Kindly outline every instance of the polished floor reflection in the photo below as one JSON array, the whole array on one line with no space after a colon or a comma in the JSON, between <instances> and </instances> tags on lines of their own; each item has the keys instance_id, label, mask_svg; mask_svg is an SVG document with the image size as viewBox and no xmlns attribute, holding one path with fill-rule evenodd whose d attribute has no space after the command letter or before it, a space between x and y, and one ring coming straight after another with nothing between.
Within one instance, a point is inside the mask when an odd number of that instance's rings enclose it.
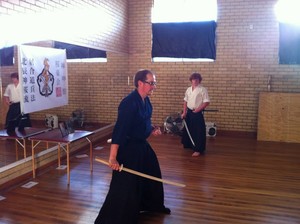
<instances>
[{"instance_id":1,"label":"polished floor reflection","mask_svg":"<svg viewBox=\"0 0 300 224\"><path fill-rule=\"evenodd\" d=\"M17 145L15 139L10 139L0 138L0 167L2 167L13 163L24 158L23 148L18 144ZM93 131L105 126L107 124L93 123L87 123L81 128L80 129L84 130ZM26 153L26 157L31 156L31 143L30 141L26 141L26 149L27 147ZM34 123L33 121L33 127L43 128L47 128L44 123L39 121L35 121ZM17 151L16 149L17 146Z\"/></svg>"},{"instance_id":2,"label":"polished floor reflection","mask_svg":"<svg viewBox=\"0 0 300 224\"><path fill-rule=\"evenodd\" d=\"M149 140L156 152L160 163L163 177L168 180L186 184L186 187L177 187L165 183L165 203L172 211L171 215L157 214L140 214L140 224L194 224L198 223L219 224L224 223L245 224L278 223L282 224L291 223L300 223L300 162L299 144L295 144L268 142L258 142L254 139L219 136L207 140L207 155L200 157L192 157L192 151L182 148L179 137L167 134L156 137L151 137ZM0 193L5 199L0 202L0 224L20 223L25 224L89 224L93 222L106 196L111 176L111 169L99 162L94 162L94 170L92 174L89 169L89 158L81 156L88 152L88 148L71 157L71 183L69 188L67 185L66 170L57 170L55 166L51 167L39 173L36 179L28 179L28 181ZM109 144L105 141L95 145L94 155L102 158L107 159L109 151ZM31 181L38 183L29 189L21 186Z\"/></svg>"}]
</instances>

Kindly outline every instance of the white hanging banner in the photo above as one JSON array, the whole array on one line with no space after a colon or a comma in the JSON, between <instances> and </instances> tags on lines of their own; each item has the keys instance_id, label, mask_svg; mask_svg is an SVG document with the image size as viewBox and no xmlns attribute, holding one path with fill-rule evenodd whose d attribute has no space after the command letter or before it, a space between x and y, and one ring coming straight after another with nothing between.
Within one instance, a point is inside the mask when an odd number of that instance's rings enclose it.
<instances>
[{"instance_id":1,"label":"white hanging banner","mask_svg":"<svg viewBox=\"0 0 300 224\"><path fill-rule=\"evenodd\" d=\"M19 79L22 86L21 101L21 111L24 113L29 113L43 110L66 105L68 104L68 79L67 74L66 51L61 49L31 46L23 45L18 46L19 52Z\"/></svg>"}]
</instances>

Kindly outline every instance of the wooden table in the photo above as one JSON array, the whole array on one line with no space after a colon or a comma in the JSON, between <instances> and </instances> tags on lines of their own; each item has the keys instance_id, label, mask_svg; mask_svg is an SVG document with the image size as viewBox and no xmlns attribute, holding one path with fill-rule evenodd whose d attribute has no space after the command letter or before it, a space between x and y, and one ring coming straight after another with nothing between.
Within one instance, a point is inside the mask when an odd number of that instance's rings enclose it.
<instances>
[{"instance_id":1,"label":"wooden table","mask_svg":"<svg viewBox=\"0 0 300 224\"><path fill-rule=\"evenodd\" d=\"M89 143L90 147L90 169L92 172L93 168L93 160L92 143L88 137L93 134L93 132L81 130L75 130L75 132L67 135L68 136L63 137L59 129L53 129L53 130L29 137L29 141L30 139L32 143L32 161L33 177L34 179L36 175L35 160L35 156L34 151L35 149L39 143L44 142L49 143L49 142L58 144L58 165L60 168L61 162L61 158L60 154L61 148L66 151L67 161L67 169L68 181L68 185L70 185L70 145L71 143L85 138Z\"/></svg>"},{"instance_id":2,"label":"wooden table","mask_svg":"<svg viewBox=\"0 0 300 224\"><path fill-rule=\"evenodd\" d=\"M30 127L26 127L22 130L18 130L18 128L16 128L14 132L10 133L8 133L6 129L0 130L0 138L5 139L14 139L16 142L16 160L18 160L18 144L21 146L24 152L24 158L26 158L27 157L26 152L26 139L37 134L39 134L47 131L51 129L47 128L40 128Z\"/></svg>"}]
</instances>

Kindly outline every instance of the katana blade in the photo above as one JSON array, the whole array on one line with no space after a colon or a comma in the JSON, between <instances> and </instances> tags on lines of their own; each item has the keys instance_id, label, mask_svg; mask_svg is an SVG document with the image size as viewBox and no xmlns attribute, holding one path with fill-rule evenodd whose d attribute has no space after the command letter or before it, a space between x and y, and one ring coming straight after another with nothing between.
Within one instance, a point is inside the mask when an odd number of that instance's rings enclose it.
<instances>
[{"instance_id":1,"label":"katana blade","mask_svg":"<svg viewBox=\"0 0 300 224\"><path fill-rule=\"evenodd\" d=\"M183 118L183 122L189 137L194 147L195 147L195 144L192 138L187 125L184 119Z\"/></svg>"}]
</instances>

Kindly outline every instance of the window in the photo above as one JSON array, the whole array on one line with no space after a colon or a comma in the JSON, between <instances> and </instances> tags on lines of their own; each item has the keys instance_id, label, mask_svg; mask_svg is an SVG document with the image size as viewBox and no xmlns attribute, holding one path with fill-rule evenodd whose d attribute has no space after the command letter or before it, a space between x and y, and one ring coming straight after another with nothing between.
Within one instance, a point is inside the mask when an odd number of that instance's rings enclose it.
<instances>
[{"instance_id":1,"label":"window","mask_svg":"<svg viewBox=\"0 0 300 224\"><path fill-rule=\"evenodd\" d=\"M62 49L66 49L66 54L68 63L69 62L107 62L107 58L106 51L90 48L61 42L55 41L54 44L54 48Z\"/></svg>"},{"instance_id":2,"label":"window","mask_svg":"<svg viewBox=\"0 0 300 224\"><path fill-rule=\"evenodd\" d=\"M277 18L280 23L285 23L297 25L300 25L300 21L299 4L299 0L278 0L277 4L275 6L275 11Z\"/></svg>"},{"instance_id":3,"label":"window","mask_svg":"<svg viewBox=\"0 0 300 224\"><path fill-rule=\"evenodd\" d=\"M215 35L217 14L217 0L154 0L154 3L152 11L152 57L153 61L200 61L207 60L212 61L216 59Z\"/></svg>"},{"instance_id":4,"label":"window","mask_svg":"<svg viewBox=\"0 0 300 224\"><path fill-rule=\"evenodd\" d=\"M0 66L10 66L14 65L14 47L12 46L13 47L9 47L0 49Z\"/></svg>"},{"instance_id":5,"label":"window","mask_svg":"<svg viewBox=\"0 0 300 224\"><path fill-rule=\"evenodd\" d=\"M217 21L217 0L154 0L154 3L152 11L152 23L171 22L186 22L207 21Z\"/></svg>"},{"instance_id":6,"label":"window","mask_svg":"<svg viewBox=\"0 0 300 224\"><path fill-rule=\"evenodd\" d=\"M279 22L279 64L300 64L300 15L298 11L299 7L298 6L298 0L279 0L275 6L275 11L277 18Z\"/></svg>"}]
</instances>

